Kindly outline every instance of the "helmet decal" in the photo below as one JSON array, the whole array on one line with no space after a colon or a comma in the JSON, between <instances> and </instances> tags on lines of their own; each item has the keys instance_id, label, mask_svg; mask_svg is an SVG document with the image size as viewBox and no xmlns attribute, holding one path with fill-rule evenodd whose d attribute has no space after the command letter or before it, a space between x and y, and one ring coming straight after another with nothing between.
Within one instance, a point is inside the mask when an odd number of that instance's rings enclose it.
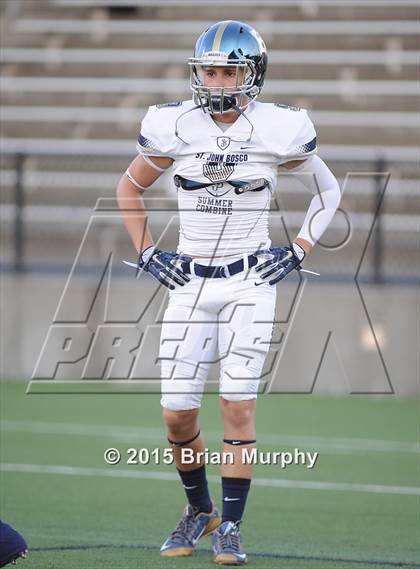
<instances>
[{"instance_id":1,"label":"helmet decal","mask_svg":"<svg viewBox=\"0 0 420 569\"><path fill-rule=\"evenodd\" d=\"M220 51L221 39L222 41L223 34L226 28L229 23L229 21L225 21L220 23L215 35L213 43L212 50L216 52Z\"/></svg>"}]
</instances>

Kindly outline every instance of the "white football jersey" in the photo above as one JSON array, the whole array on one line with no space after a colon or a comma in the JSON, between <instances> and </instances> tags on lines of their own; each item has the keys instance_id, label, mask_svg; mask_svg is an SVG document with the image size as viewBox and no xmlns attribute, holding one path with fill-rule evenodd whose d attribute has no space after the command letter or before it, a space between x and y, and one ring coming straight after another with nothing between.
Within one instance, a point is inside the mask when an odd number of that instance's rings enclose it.
<instances>
[{"instance_id":1,"label":"white football jersey","mask_svg":"<svg viewBox=\"0 0 420 569\"><path fill-rule=\"evenodd\" d=\"M180 231L178 252L199 256L225 256L248 253L271 246L268 229L268 217L272 190L276 187L278 166L291 160L304 158L316 152L316 133L305 109L272 103L252 102L235 122L224 131L200 108L194 109L194 101L188 101L151 106L143 120L137 146L138 152L150 156L165 156L173 159L174 187L177 191L180 220ZM266 181L265 188L242 192L229 183L258 181L262 179Z\"/></svg>"}]
</instances>

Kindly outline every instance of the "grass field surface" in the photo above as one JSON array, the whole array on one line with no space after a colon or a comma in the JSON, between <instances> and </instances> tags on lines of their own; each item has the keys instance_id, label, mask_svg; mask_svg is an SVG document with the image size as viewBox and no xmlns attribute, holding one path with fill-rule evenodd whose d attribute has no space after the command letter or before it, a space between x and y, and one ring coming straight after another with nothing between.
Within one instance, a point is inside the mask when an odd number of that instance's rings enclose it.
<instances>
[{"instance_id":1,"label":"grass field surface","mask_svg":"<svg viewBox=\"0 0 420 569\"><path fill-rule=\"evenodd\" d=\"M173 466L161 464L133 465L126 464L128 448L164 448L166 443L158 396L151 395L26 395L24 383L3 381L1 387L1 517L19 529L26 537L31 550L29 558L17 564L24 569L103 569L107 568L194 569L213 567L209 538L200 541L194 557L175 560L159 558L158 548L178 521L185 503L185 498ZM302 466L257 465L242 530L243 542L253 568L322 569L420 567L419 403L415 400L399 400L391 396L382 398L272 395L259 397L257 416L259 450L268 451L316 451L320 454L313 470ZM222 434L217 395L205 396L201 417L201 427L210 451L219 451ZM211 494L220 507L219 466L208 465ZM109 447L117 448L123 455L117 466L106 465L102 454Z\"/></svg>"}]
</instances>

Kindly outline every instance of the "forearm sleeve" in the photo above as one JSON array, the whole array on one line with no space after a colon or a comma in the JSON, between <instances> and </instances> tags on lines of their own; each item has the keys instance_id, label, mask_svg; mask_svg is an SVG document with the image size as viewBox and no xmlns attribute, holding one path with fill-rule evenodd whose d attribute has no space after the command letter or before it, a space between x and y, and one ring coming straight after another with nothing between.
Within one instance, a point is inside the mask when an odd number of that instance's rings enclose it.
<instances>
[{"instance_id":1,"label":"forearm sleeve","mask_svg":"<svg viewBox=\"0 0 420 569\"><path fill-rule=\"evenodd\" d=\"M339 185L335 177L322 159L317 156L312 156L302 164L296 168L287 173L291 172L297 176L299 180L314 196L311 201L302 226L297 237L304 239L313 245L319 240L331 221L340 203L341 195Z\"/></svg>"}]
</instances>

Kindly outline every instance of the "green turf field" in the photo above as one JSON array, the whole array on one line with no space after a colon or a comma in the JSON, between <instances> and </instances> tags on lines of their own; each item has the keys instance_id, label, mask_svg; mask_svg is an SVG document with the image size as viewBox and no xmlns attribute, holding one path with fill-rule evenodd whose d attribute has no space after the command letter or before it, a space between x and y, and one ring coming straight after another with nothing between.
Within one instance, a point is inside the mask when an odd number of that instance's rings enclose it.
<instances>
[{"instance_id":1,"label":"green turf field","mask_svg":"<svg viewBox=\"0 0 420 569\"><path fill-rule=\"evenodd\" d=\"M177 521L184 506L184 496L171 466L153 464L146 466L125 464L127 448L152 448L165 446L158 396L150 395L25 395L26 384L5 381L1 385L1 517L24 532L32 550L29 559L18 563L24 569L101 569L106 568L197 569L213 566L208 537L201 542L194 558L177 560L159 558L158 547ZM258 437L260 450L286 450L296 448L320 452L313 470L297 466L257 465L242 532L251 567L269 569L334 569L388 567L420 567L419 532L419 401L390 398L372 399L355 396L347 398L272 395L260 397L258 405ZM221 436L217 397L210 395L205 400L200 419L209 449L218 450ZM104 464L103 453L110 446L122 451L123 460L117 467ZM217 482L218 466L207 466L213 495L220 506L220 490Z\"/></svg>"}]
</instances>

